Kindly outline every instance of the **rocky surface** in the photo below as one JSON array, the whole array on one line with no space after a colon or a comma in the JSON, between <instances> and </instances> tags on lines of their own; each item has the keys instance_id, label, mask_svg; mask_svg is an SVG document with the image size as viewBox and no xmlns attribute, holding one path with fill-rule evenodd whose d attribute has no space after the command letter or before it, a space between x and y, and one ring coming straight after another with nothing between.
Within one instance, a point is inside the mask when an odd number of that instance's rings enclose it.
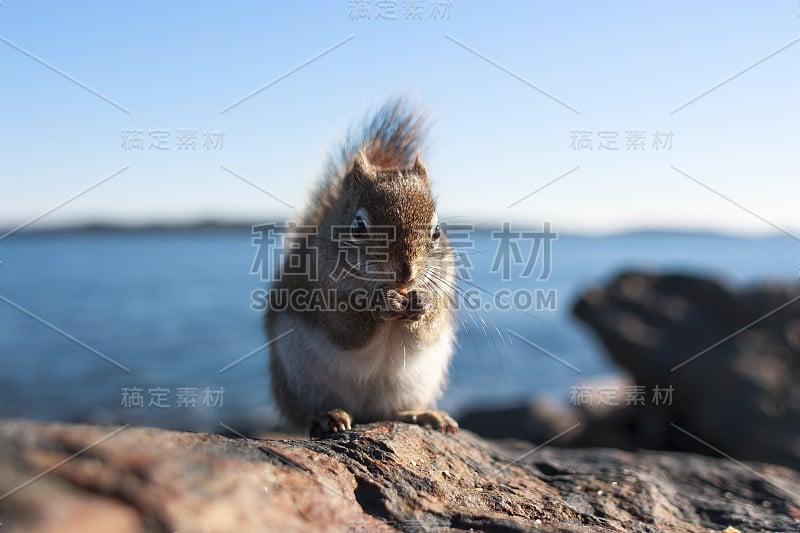
<instances>
[{"instance_id":1,"label":"rocky surface","mask_svg":"<svg viewBox=\"0 0 800 533\"><path fill-rule=\"evenodd\" d=\"M681 275L660 275L637 272L621 274L606 287L587 291L575 305L575 314L591 326L605 346L610 356L631 375L634 383L648 387L673 386L672 405L649 409L629 408L614 413L618 421L630 428L628 436L634 445L660 449L676 449L708 453L713 447L738 459L772 462L800 469L800 287L759 286L736 291L710 279ZM672 422L694 436L671 429Z\"/></svg>"},{"instance_id":2,"label":"rocky surface","mask_svg":"<svg viewBox=\"0 0 800 533\"><path fill-rule=\"evenodd\" d=\"M0 425L0 531L43 531L148 531L411 531L634 531L800 531L800 475L790 469L763 464L747 464L690 454L662 452L627 452L604 449L573 450L541 448L518 442L490 443L464 431L455 437L400 423L371 424L324 440L281 438L250 439L132 427L88 426L3 420Z\"/></svg>"},{"instance_id":3,"label":"rocky surface","mask_svg":"<svg viewBox=\"0 0 800 533\"><path fill-rule=\"evenodd\" d=\"M604 286L585 291L573 309L601 340L608 354L630 378L626 381L604 384L618 391L615 396L623 398L629 385L643 387L647 394L641 405L620 404L612 407L593 400L572 408L537 399L529 404L491 412L472 412L459 417L462 425L486 436L545 440L559 434L564 425L580 423L580 428L553 443L562 446L607 446L631 450L640 448L685 451L781 464L800 470L800 287L758 286L734 291L712 279L676 274L660 275L642 272L626 272ZM670 402L653 402L654 388L671 389ZM505 423L508 418L516 419L518 423ZM597 384L589 389L597 392Z\"/></svg>"}]
</instances>

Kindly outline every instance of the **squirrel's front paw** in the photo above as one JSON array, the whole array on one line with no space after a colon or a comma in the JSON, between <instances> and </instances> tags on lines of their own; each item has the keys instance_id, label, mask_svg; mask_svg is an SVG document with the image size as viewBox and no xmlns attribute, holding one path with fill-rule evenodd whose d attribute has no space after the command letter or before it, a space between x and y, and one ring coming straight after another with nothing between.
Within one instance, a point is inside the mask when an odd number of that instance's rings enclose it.
<instances>
[{"instance_id":1,"label":"squirrel's front paw","mask_svg":"<svg viewBox=\"0 0 800 533\"><path fill-rule=\"evenodd\" d=\"M395 290L391 289L385 292L385 306L383 310L383 313L386 318L398 318L403 316L408 305L408 297Z\"/></svg>"},{"instance_id":2,"label":"squirrel's front paw","mask_svg":"<svg viewBox=\"0 0 800 533\"><path fill-rule=\"evenodd\" d=\"M384 318L398 318L406 320L418 320L428 311L432 308L433 302L430 294L425 291L413 290L403 294L398 291L391 289L386 292L386 304L384 314Z\"/></svg>"},{"instance_id":3,"label":"squirrel's front paw","mask_svg":"<svg viewBox=\"0 0 800 533\"><path fill-rule=\"evenodd\" d=\"M341 432L351 429L352 419L350 415L345 411L341 409L334 409L320 413L312 421L310 431L310 438L318 438L326 434Z\"/></svg>"},{"instance_id":4,"label":"squirrel's front paw","mask_svg":"<svg viewBox=\"0 0 800 533\"><path fill-rule=\"evenodd\" d=\"M420 425L420 426L437 430L443 433L456 434L459 428L458 423L444 411L438 410L416 410L412 411L402 411L397 414L396 419L403 422Z\"/></svg>"},{"instance_id":5,"label":"squirrel's front paw","mask_svg":"<svg viewBox=\"0 0 800 533\"><path fill-rule=\"evenodd\" d=\"M406 306L404 318L408 320L418 320L433 307L433 300L431 294L426 291L413 290L407 293L407 297L408 301Z\"/></svg>"}]
</instances>

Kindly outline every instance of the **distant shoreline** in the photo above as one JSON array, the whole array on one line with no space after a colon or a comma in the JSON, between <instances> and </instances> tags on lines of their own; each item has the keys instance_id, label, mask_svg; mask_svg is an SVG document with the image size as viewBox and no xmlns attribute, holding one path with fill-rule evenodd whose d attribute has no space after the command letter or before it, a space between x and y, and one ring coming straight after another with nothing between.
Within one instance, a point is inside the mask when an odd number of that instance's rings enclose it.
<instances>
[{"instance_id":1,"label":"distant shoreline","mask_svg":"<svg viewBox=\"0 0 800 533\"><path fill-rule=\"evenodd\" d=\"M258 222L227 221L160 222L139 224L102 222L84 223L54 227L50 226L39 228L32 227L23 229L12 235L19 236L85 235L98 234L146 234L169 233L198 233L251 231L253 226L274 222L279 223L284 221L284 217L268 218ZM791 238L778 232L755 234L747 234L710 230L691 230L653 229L644 228L627 230L611 231L596 234L577 231L558 231L559 235L572 238L669 237L706 238L711 237L740 239ZM481 224L474 231L481 234L500 229L502 221L498 220L497 227L492 227ZM513 230L537 229L534 224L514 223ZM12 227L0 227L0 236L14 229Z\"/></svg>"},{"instance_id":2,"label":"distant shoreline","mask_svg":"<svg viewBox=\"0 0 800 533\"><path fill-rule=\"evenodd\" d=\"M251 231L253 224L242 222L203 221L205 222L128 224L118 223L91 223L71 225L57 227L29 228L20 231L15 235L24 236L42 236L53 235L123 233L128 234L151 233L215 232L225 232L242 230ZM0 235L9 231L13 228L0 228Z\"/></svg>"}]
</instances>

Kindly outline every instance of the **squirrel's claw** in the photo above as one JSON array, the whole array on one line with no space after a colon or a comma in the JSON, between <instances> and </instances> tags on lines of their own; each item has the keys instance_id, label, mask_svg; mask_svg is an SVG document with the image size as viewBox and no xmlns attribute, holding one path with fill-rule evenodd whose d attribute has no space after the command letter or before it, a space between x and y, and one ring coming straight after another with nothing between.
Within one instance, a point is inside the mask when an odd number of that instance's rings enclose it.
<instances>
[{"instance_id":1,"label":"squirrel's claw","mask_svg":"<svg viewBox=\"0 0 800 533\"><path fill-rule=\"evenodd\" d=\"M396 420L404 422L418 425L445 433L454 434L458 433L459 426L457 422L445 412L440 410L416 410L414 411L402 411L397 413Z\"/></svg>"},{"instance_id":2,"label":"squirrel's claw","mask_svg":"<svg viewBox=\"0 0 800 533\"><path fill-rule=\"evenodd\" d=\"M327 434L341 432L352 429L352 418L347 412L341 409L333 409L321 413L312 420L310 431L310 438L318 438Z\"/></svg>"}]
</instances>

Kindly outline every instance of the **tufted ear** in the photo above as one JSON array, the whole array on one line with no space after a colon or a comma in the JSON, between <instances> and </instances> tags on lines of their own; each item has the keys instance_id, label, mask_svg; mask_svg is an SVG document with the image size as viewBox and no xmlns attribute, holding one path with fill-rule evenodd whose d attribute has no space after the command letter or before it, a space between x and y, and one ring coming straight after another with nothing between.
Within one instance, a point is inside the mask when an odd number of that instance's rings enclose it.
<instances>
[{"instance_id":1,"label":"tufted ear","mask_svg":"<svg viewBox=\"0 0 800 533\"><path fill-rule=\"evenodd\" d=\"M362 176L367 177L373 174L373 169L370 163L366 153L362 148L356 154L353 160L353 172Z\"/></svg>"},{"instance_id":2,"label":"tufted ear","mask_svg":"<svg viewBox=\"0 0 800 533\"><path fill-rule=\"evenodd\" d=\"M352 159L352 166L346 177L346 179L351 186L357 185L358 184L374 175L374 170L368 159L364 150L359 150Z\"/></svg>"},{"instance_id":3,"label":"tufted ear","mask_svg":"<svg viewBox=\"0 0 800 533\"><path fill-rule=\"evenodd\" d=\"M412 169L414 173L418 176L427 184L429 184L427 168L423 162L421 155L419 151L417 151Z\"/></svg>"},{"instance_id":4,"label":"tufted ear","mask_svg":"<svg viewBox=\"0 0 800 533\"><path fill-rule=\"evenodd\" d=\"M370 162L366 152L362 149L360 149L353 158L353 165L349 172L361 179L368 178L375 174L375 169Z\"/></svg>"}]
</instances>

